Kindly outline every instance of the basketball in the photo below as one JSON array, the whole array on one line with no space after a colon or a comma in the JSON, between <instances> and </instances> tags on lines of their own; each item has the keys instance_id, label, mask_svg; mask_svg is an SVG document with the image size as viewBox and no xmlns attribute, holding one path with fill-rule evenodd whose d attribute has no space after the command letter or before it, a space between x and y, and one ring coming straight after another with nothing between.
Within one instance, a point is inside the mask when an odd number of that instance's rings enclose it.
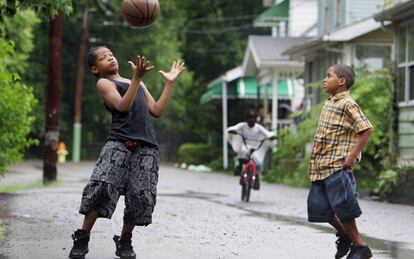
<instances>
[{"instance_id":1,"label":"basketball","mask_svg":"<svg viewBox=\"0 0 414 259\"><path fill-rule=\"evenodd\" d=\"M122 0L120 9L123 17L130 25L134 27L138 27L142 28L149 27L157 18L159 16L160 8L158 0Z\"/></svg>"}]
</instances>

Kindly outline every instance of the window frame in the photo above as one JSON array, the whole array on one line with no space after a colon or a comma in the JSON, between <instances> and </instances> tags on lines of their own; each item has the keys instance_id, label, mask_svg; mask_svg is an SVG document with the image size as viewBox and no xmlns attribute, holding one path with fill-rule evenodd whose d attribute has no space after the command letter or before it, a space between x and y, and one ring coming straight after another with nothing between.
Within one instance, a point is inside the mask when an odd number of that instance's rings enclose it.
<instances>
[{"instance_id":1,"label":"window frame","mask_svg":"<svg viewBox=\"0 0 414 259\"><path fill-rule=\"evenodd\" d=\"M357 48L358 46L377 47L390 47L390 60L388 61L392 62L394 61L393 59L395 55L394 43L387 43L383 42L379 43L369 42L357 42L352 44L352 63L356 68L357 56Z\"/></svg>"},{"instance_id":2,"label":"window frame","mask_svg":"<svg viewBox=\"0 0 414 259\"><path fill-rule=\"evenodd\" d=\"M414 66L414 60L409 62L409 53L408 32L410 25L414 27L414 18L404 22L399 25L396 46L400 46L401 35L403 30L406 30L406 38L405 36L406 41L404 45L405 58L404 60L400 60L401 49L398 50L396 57L396 66L397 72L400 68L404 68L405 75L403 79L399 78L398 80L403 80L404 86L404 100L398 102L398 107L403 107L414 106L414 99L410 99L410 81L414 81L414 76L410 79L410 68ZM399 87L398 90L402 90ZM414 89L411 90L414 91Z\"/></svg>"}]
</instances>

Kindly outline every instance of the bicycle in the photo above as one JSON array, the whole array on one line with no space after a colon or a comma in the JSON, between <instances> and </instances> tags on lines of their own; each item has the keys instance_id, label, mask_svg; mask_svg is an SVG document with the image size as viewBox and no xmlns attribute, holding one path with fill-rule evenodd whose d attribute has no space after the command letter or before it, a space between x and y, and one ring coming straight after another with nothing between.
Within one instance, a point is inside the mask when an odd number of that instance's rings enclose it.
<instances>
[{"instance_id":1,"label":"bicycle","mask_svg":"<svg viewBox=\"0 0 414 259\"><path fill-rule=\"evenodd\" d=\"M243 168L241 172L241 187L242 185L241 199L242 201L249 202L250 198L251 190L254 185L256 181L258 176L257 172L257 168L256 164L252 158L253 153L260 149L265 142L266 141L275 139L275 137L267 138L262 139L259 144L256 148L251 148L249 149L246 142L246 138L241 134L236 132L229 132L229 134L235 134L241 136L244 145L248 151L248 157L247 159L243 161Z\"/></svg>"}]
</instances>

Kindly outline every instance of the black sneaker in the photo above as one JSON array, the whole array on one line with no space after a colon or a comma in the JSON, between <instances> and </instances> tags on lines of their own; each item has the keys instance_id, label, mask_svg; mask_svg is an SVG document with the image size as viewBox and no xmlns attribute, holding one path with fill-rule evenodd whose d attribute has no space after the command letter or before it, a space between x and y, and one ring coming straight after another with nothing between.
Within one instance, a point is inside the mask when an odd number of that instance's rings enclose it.
<instances>
[{"instance_id":1,"label":"black sneaker","mask_svg":"<svg viewBox=\"0 0 414 259\"><path fill-rule=\"evenodd\" d=\"M371 250L368 245L360 245L358 246L353 246L351 247L351 251L347 257L346 259L367 259L372 257L372 253Z\"/></svg>"},{"instance_id":2,"label":"black sneaker","mask_svg":"<svg viewBox=\"0 0 414 259\"><path fill-rule=\"evenodd\" d=\"M69 258L76 259L83 259L88 252L88 243L90 238L90 234L86 231L81 229L77 229L72 236L72 238L74 242L73 248L71 250L69 256Z\"/></svg>"},{"instance_id":3,"label":"black sneaker","mask_svg":"<svg viewBox=\"0 0 414 259\"><path fill-rule=\"evenodd\" d=\"M121 237L115 235L113 238L114 241L116 246L116 250L115 255L120 257L122 259L135 259L136 255L133 249L132 244L132 233L126 233L121 235Z\"/></svg>"},{"instance_id":4,"label":"black sneaker","mask_svg":"<svg viewBox=\"0 0 414 259\"><path fill-rule=\"evenodd\" d=\"M261 189L260 188L260 180L258 175L257 175L254 183L252 187L252 189L257 190Z\"/></svg>"},{"instance_id":5,"label":"black sneaker","mask_svg":"<svg viewBox=\"0 0 414 259\"><path fill-rule=\"evenodd\" d=\"M335 259L337 259L341 258L346 255L349 251L351 247L352 242L351 241L347 235L336 233L336 236L339 238L334 242L336 243L337 251L335 255Z\"/></svg>"}]
</instances>

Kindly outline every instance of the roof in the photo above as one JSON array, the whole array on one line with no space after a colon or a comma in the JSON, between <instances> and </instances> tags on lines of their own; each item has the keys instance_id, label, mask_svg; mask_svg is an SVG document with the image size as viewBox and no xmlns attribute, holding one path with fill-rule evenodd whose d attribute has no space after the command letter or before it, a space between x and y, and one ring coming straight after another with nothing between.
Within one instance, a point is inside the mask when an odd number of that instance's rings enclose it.
<instances>
[{"instance_id":1,"label":"roof","mask_svg":"<svg viewBox=\"0 0 414 259\"><path fill-rule=\"evenodd\" d=\"M248 47L251 49L256 60L261 62L282 61L288 61L289 57L281 54L286 50L292 46L305 42L309 38L305 37L282 37L260 36L249 36Z\"/></svg>"},{"instance_id":2,"label":"roof","mask_svg":"<svg viewBox=\"0 0 414 259\"><path fill-rule=\"evenodd\" d=\"M401 2L394 4L394 6L374 15L374 19L378 21L394 21L405 20L410 18L413 17L414 13L414 0L413 0L405 2Z\"/></svg>"},{"instance_id":3,"label":"roof","mask_svg":"<svg viewBox=\"0 0 414 259\"><path fill-rule=\"evenodd\" d=\"M255 77L242 77L227 83L227 99L257 99L258 89L264 86L259 86L257 81ZM204 104L214 100L218 100L222 98L222 93L223 81L215 80L209 84L208 90L201 96L200 101L201 104ZM299 87L297 80L290 79L292 80L278 80L278 99L292 99L295 95L295 89ZM268 98L271 99L273 90L272 84L267 84ZM260 92L261 99L265 96L263 88Z\"/></svg>"},{"instance_id":4,"label":"roof","mask_svg":"<svg viewBox=\"0 0 414 259\"><path fill-rule=\"evenodd\" d=\"M296 45L304 42L310 38L304 37L281 37L263 36L251 35L248 39L248 43L242 66L244 75L255 75L258 69L264 66L303 66L303 64L297 64L297 61L292 61L289 56L284 56L282 53L289 48Z\"/></svg>"},{"instance_id":5,"label":"roof","mask_svg":"<svg viewBox=\"0 0 414 259\"><path fill-rule=\"evenodd\" d=\"M292 47L283 52L282 54L287 55L300 55L306 53L312 52L316 50L324 47L323 43L332 42L346 42L352 40L375 30L379 29L382 25L371 17L370 17L340 28L331 33L327 33L321 36L316 37L301 44Z\"/></svg>"},{"instance_id":6,"label":"roof","mask_svg":"<svg viewBox=\"0 0 414 259\"><path fill-rule=\"evenodd\" d=\"M280 3L275 5L274 5L267 9L261 14L255 18L254 22L254 26L257 27L271 27L278 23L280 21L285 21L289 19L289 0L285 0Z\"/></svg>"}]
</instances>

